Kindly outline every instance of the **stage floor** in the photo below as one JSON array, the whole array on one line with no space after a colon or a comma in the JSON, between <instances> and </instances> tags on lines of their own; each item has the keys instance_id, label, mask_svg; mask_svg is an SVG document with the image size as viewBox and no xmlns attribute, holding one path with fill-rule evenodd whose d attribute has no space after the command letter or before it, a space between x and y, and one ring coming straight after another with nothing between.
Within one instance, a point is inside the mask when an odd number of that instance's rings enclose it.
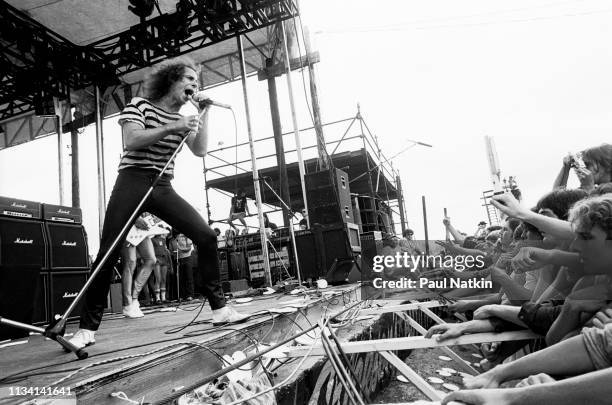
<instances>
[{"instance_id":1,"label":"stage floor","mask_svg":"<svg viewBox=\"0 0 612 405\"><path fill-rule=\"evenodd\" d=\"M250 337L258 340L279 341L318 320L323 313L340 309L344 302L358 299L359 287L355 285L339 287L326 289L324 294L302 294L298 295L278 294L254 297L252 302L244 304L230 303L239 312L257 315L244 324L216 328L209 322L212 315L210 307L206 303L194 323L180 331L176 329L189 325L200 310L201 302L195 301L175 307L169 306L152 309L143 308L146 317L138 319L129 319L119 315L106 315L100 329L96 334L96 344L86 348L90 356L85 360L79 360L71 353L65 353L57 343L38 335L0 346L0 404L16 403L15 397L6 396L7 387L70 387L72 394L76 393L79 403L126 403L118 399L113 399L109 394L124 391L131 398L139 398L146 393L146 402L164 402L172 398L174 391L182 386L188 386L221 369L219 359L201 346L207 346L224 356L251 345ZM299 311L292 314L273 314L272 309L298 307ZM74 333L78 325L74 323L67 326L67 335ZM248 334L237 332L233 329L240 329Z\"/></svg>"}]
</instances>

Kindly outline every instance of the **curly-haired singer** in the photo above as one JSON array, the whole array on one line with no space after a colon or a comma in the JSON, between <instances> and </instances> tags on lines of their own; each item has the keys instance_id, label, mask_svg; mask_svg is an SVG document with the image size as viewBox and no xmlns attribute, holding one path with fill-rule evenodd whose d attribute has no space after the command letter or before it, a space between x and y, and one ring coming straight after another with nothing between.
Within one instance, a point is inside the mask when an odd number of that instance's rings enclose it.
<instances>
[{"instance_id":1,"label":"curly-haired singer","mask_svg":"<svg viewBox=\"0 0 612 405\"><path fill-rule=\"evenodd\" d=\"M196 156L205 156L207 152L208 134L208 105L196 105L203 110L200 115L182 116L178 109L191 100L198 88L198 70L192 59L180 57L162 62L154 68L145 80L145 97L134 97L121 113L119 123L122 129L124 152L119 165L117 178L107 207L98 256L94 263L94 268L109 249L115 239L184 137L188 137L185 143ZM198 267L204 281L202 293L208 299L213 311L213 324L218 325L243 321L249 318L226 306L222 289L220 285L217 256L217 235L191 205L176 193L171 185L174 164L171 163L140 210L155 215L183 233L196 244L199 252ZM94 334L101 322L112 275L112 269L119 253L120 246L115 248L87 292L80 320L80 327L71 340L76 347L83 347L95 343Z\"/></svg>"}]
</instances>

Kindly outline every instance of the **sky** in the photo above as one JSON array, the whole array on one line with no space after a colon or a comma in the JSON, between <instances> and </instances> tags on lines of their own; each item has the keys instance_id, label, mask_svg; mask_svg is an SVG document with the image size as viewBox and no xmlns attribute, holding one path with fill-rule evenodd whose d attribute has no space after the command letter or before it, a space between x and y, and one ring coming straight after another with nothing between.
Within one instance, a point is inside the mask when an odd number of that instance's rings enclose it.
<instances>
[{"instance_id":1,"label":"sky","mask_svg":"<svg viewBox=\"0 0 612 405\"><path fill-rule=\"evenodd\" d=\"M471 234L486 216L480 200L482 191L492 188L483 137L494 137L503 177L515 176L529 206L551 188L564 154L612 141L612 54L610 49L612 6L605 0L548 1L544 0L421 1L301 0L302 18L312 34L313 47L320 52L321 60L316 67L321 111L324 123L356 116L358 103L363 117L387 156L394 155L415 140L431 144L433 148L415 146L391 161L400 172L404 190L407 219L417 238L424 238L421 196L426 198L430 238L438 239L445 237L441 221L445 207L456 227ZM58 204L57 140L54 136L0 151L0 195ZM97 251L97 200L94 128L89 126L81 136L81 199L92 252ZM176 163L174 188L197 208L206 213L202 160L183 150ZM266 85L254 78L247 80L254 139L272 135ZM104 123L107 199L113 185L121 149L120 132L115 117ZM247 140L242 87L238 82L209 90L209 96L235 106L239 143ZM229 111L217 109L211 113L211 148L236 143L234 121ZM292 77L299 127L311 126L301 74L295 71ZM278 79L283 131L293 130L286 79ZM228 198L210 192L212 218L224 218L229 211ZM347 126L339 125L324 128L328 140L339 138ZM257 155L270 153L270 144L258 143ZM302 144L314 143L312 132L302 132ZM239 159L248 159L248 148L238 150ZM229 149L221 156L234 161L234 149ZM68 139L62 151L69 164ZM285 137L286 150L294 144L292 137ZM207 157L208 167L219 162ZM573 174L569 185L578 185ZM273 222L281 223L280 217L271 216ZM290 154L287 161L295 161L295 154ZM69 181L67 195L70 202Z\"/></svg>"}]
</instances>

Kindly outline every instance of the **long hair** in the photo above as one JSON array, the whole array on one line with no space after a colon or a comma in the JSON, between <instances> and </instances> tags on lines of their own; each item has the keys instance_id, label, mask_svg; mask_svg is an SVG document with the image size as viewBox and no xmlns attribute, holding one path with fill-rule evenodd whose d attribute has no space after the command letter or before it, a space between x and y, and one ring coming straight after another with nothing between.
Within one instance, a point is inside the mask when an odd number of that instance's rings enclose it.
<instances>
[{"instance_id":1,"label":"long hair","mask_svg":"<svg viewBox=\"0 0 612 405\"><path fill-rule=\"evenodd\" d=\"M581 189L559 189L548 193L539 200L536 206L536 212L542 209L549 209L560 219L567 220L570 208L577 202L587 197L587 192Z\"/></svg>"},{"instance_id":2,"label":"long hair","mask_svg":"<svg viewBox=\"0 0 612 405\"><path fill-rule=\"evenodd\" d=\"M600 196L588 198L578 202L571 208L569 217L570 221L576 225L581 224L586 225L590 228L598 224L608 235L608 239L612 239L612 194L605 194Z\"/></svg>"},{"instance_id":3,"label":"long hair","mask_svg":"<svg viewBox=\"0 0 612 405\"><path fill-rule=\"evenodd\" d=\"M594 162L607 173L612 175L612 144L605 143L601 145L596 147L592 147L582 151L582 155L584 160Z\"/></svg>"},{"instance_id":4,"label":"long hair","mask_svg":"<svg viewBox=\"0 0 612 405\"><path fill-rule=\"evenodd\" d=\"M191 58L184 56L166 60L156 65L152 69L147 75L145 81L145 97L151 100L159 100L169 92L171 87L175 82L179 81L185 72L185 68L190 68L197 72L198 72L198 68L195 63Z\"/></svg>"}]
</instances>

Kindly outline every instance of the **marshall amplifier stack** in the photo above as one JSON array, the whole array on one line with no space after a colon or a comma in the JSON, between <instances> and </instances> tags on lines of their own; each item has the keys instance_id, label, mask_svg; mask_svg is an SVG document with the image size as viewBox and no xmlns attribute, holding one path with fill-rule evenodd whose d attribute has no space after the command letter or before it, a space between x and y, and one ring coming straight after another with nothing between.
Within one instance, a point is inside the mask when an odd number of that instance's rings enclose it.
<instances>
[{"instance_id":1,"label":"marshall amplifier stack","mask_svg":"<svg viewBox=\"0 0 612 405\"><path fill-rule=\"evenodd\" d=\"M81 210L77 208L43 204L36 202L0 197L0 316L26 323L44 324L49 322L53 315L62 314L84 284L89 273L89 261L87 241L82 222ZM25 336L27 332L0 326L0 340ZM75 316L79 314L79 310L74 311Z\"/></svg>"}]
</instances>

